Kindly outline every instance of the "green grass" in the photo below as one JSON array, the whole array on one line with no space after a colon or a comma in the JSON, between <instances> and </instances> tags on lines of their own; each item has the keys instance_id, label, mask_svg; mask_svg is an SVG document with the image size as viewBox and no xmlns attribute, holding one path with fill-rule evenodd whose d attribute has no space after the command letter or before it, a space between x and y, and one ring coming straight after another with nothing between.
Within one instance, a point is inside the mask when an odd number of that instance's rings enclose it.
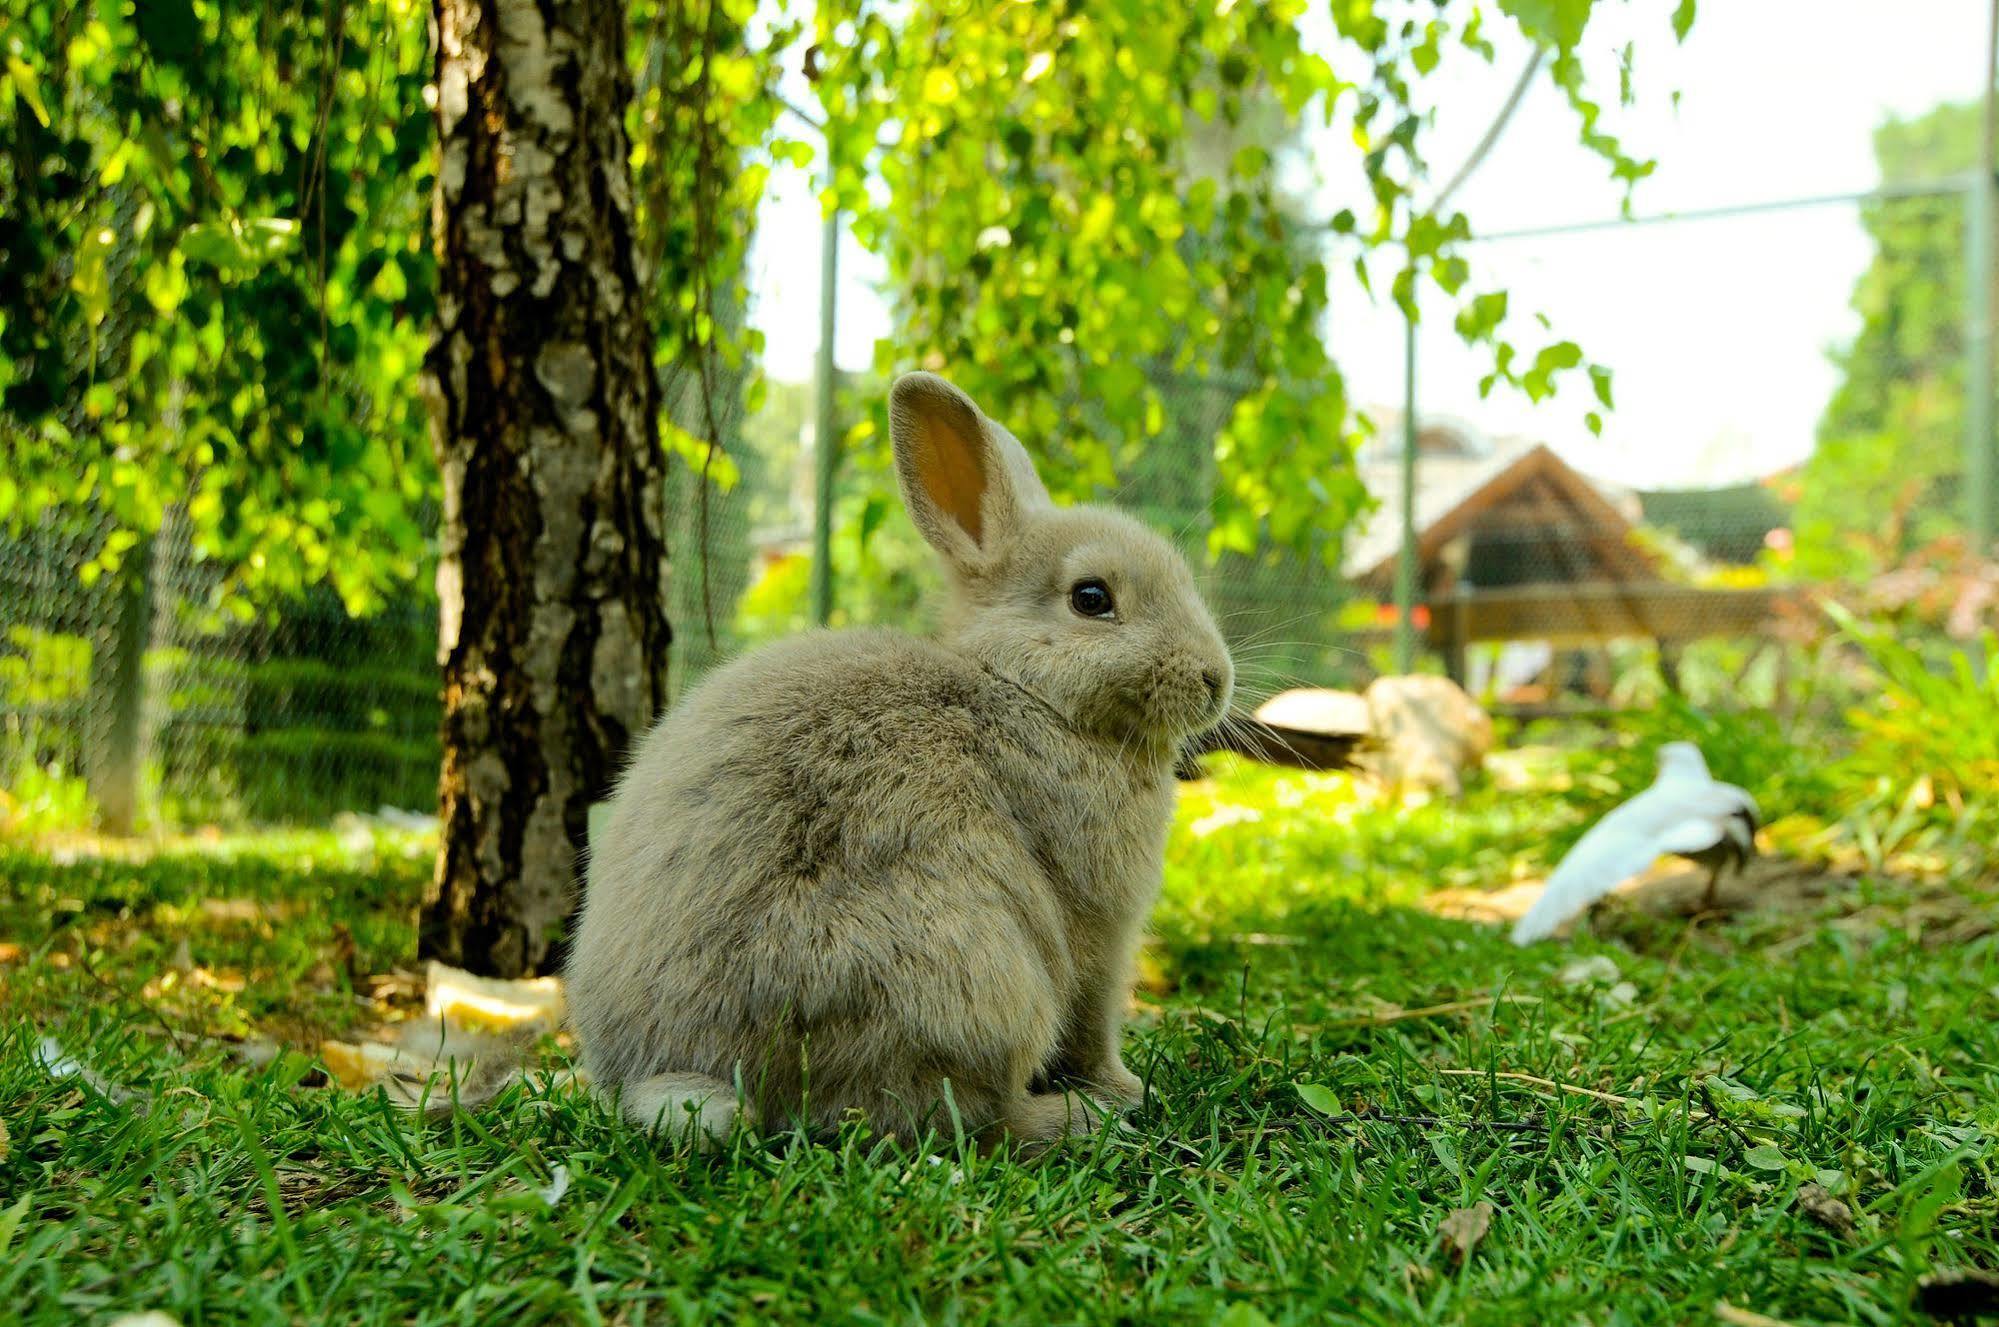
<instances>
[{"instance_id":1,"label":"green grass","mask_svg":"<svg viewBox=\"0 0 1999 1327\"><path fill-rule=\"evenodd\" d=\"M935 1159L901 1153L854 1132L826 1145L779 1133L703 1156L654 1144L575 1094L516 1088L479 1116L412 1122L376 1099L317 1085L304 1056L246 1071L201 1037L264 1031L304 1045L371 1020L369 975L411 962L410 911L428 868L417 844L271 836L162 853L140 864L0 854L0 938L21 948L0 966L0 1306L0 1319L64 1324L154 1308L193 1322L1268 1322L1667 1323L1712 1321L1720 1301L1792 1322L1906 1322L1918 1279L1942 1269L1999 1268L1999 946L1990 881L1869 879L1806 908L1699 925L1632 912L1572 945L1515 951L1496 930L1433 917L1418 905L1433 888L1494 886L1542 868L1616 790L1583 760L1569 792L1477 790L1464 804L1397 811L1368 803L1343 779L1238 769L1187 794L1127 1059L1150 1081L1151 1104L1094 1141L1037 1161L977 1156L945 1139ZM43 1068L35 1048L46 1034L147 1099L120 1103ZM1821 1228L1793 1203L1804 1182L1825 1183L1858 1215L1851 1235ZM1461 1261L1439 1238L1440 1221L1481 1201L1494 1209L1488 1233ZM1590 954L1610 958L1616 977L1565 983L1562 967ZM538 1194L560 1166L571 1183L552 1208Z\"/></svg>"}]
</instances>

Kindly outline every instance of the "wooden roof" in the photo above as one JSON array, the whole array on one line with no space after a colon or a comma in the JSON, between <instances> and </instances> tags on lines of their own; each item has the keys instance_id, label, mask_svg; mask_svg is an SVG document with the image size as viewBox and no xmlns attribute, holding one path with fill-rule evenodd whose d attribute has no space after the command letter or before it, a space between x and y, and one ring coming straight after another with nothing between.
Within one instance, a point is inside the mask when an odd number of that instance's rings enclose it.
<instances>
[{"instance_id":1,"label":"wooden roof","mask_svg":"<svg viewBox=\"0 0 1999 1327\"><path fill-rule=\"evenodd\" d=\"M1415 515L1424 595L1450 591L1461 579L1488 589L1502 585L1649 582L1659 579L1651 558L1631 542L1632 521L1613 499L1541 443L1520 450L1466 461L1420 460ZM1392 586L1400 544L1400 465L1369 466L1369 488L1382 504L1348 547L1344 565L1348 576L1363 588L1385 594Z\"/></svg>"}]
</instances>

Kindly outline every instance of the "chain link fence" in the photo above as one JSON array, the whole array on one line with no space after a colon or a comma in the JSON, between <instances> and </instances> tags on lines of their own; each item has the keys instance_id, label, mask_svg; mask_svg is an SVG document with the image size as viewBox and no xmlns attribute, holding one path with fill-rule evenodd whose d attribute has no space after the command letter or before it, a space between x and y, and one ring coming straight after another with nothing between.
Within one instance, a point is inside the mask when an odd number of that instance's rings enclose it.
<instances>
[{"instance_id":1,"label":"chain link fence","mask_svg":"<svg viewBox=\"0 0 1999 1327\"><path fill-rule=\"evenodd\" d=\"M1779 705L1809 662L1796 641L1804 589L1829 585L1884 589L1890 607L1943 599L1936 630L1959 635L1991 623L1994 599L1961 587L1995 574L1966 551L1966 344L1962 197L1942 191L1654 228L1686 237L1677 270L1651 273L1632 227L1589 236L1554 235L1483 246L1474 265L1525 297L1556 272L1600 271L1600 299L1548 310L1555 326L1613 365L1634 342L1619 330L1641 320L1677 329L1683 397L1634 389L1606 419L1602 441L1572 436L1581 410L1565 397L1532 410L1479 403L1476 367L1449 344L1448 318L1425 330L1417 380L1414 627L1422 668L1449 669L1490 702L1533 714L1577 704L1644 705L1676 686L1699 703ZM219 569L197 559L175 519L101 570L112 529L99 513L63 511L0 538L0 823L25 832L97 822L111 828L326 819L338 812L430 808L437 772L436 607L426 581L371 618L350 618L330 592L259 605L244 619L216 611ZM1374 431L1357 462L1378 507L1347 533L1339 565L1275 548L1209 559L1215 440L1243 391L1241 383L1160 373L1152 378L1171 422L1118 500L1184 543L1235 646L1250 699L1295 685L1355 687L1394 667L1404 462L1399 381L1340 355ZM771 383L760 411L725 419L726 455L709 475L675 457L668 486L674 691L740 650L806 626L814 449L810 384ZM920 624L930 561L894 508L892 481L875 439L844 461L833 518L836 623ZM1802 347L1778 307L1792 290L1856 307L1839 332ZM1765 400L1729 429L1703 400L1761 401L1742 347L1761 344L1771 365ZM1857 219L1863 234L1845 249L1786 244L1798 227ZM843 416L858 420L875 385L852 382ZM1777 361L1825 365L1821 374L1777 370ZM1799 436L1772 440L1778 419Z\"/></svg>"}]
</instances>

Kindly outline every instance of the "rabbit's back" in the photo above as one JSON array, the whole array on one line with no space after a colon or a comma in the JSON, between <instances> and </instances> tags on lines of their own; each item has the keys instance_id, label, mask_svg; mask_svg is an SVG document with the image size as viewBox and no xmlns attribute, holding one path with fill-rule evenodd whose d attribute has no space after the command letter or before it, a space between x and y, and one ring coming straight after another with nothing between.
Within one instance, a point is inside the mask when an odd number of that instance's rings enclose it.
<instances>
[{"instance_id":1,"label":"rabbit's back","mask_svg":"<svg viewBox=\"0 0 1999 1327\"><path fill-rule=\"evenodd\" d=\"M570 998L587 1068L599 1083L624 1083L668 1069L758 1080L771 1102L797 1097L800 1054L809 1050L813 1095L837 1099L842 1081L880 1083L922 1098L926 1076L977 1077L954 1058L991 1061L993 1074L1008 1078L1037 1066L1016 1063L1053 1043L1072 968L1060 899L1038 869L1016 805L1051 743L1034 700L942 646L891 632L814 632L755 652L707 677L644 740L620 787L590 864L588 892L570 962Z\"/></svg>"}]
</instances>

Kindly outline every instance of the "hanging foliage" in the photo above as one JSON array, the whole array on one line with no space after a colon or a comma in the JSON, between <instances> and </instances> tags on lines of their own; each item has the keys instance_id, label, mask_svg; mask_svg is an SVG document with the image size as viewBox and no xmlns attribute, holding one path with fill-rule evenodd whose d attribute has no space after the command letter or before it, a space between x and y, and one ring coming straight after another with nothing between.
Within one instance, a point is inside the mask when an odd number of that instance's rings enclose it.
<instances>
[{"instance_id":1,"label":"hanging foliage","mask_svg":"<svg viewBox=\"0 0 1999 1327\"><path fill-rule=\"evenodd\" d=\"M25 522L50 509L108 512L118 527L86 574L109 570L170 504L184 507L197 554L224 571L218 601L245 614L255 599L329 581L357 613L426 583L436 479L417 374L433 328L435 272L428 226L435 153L427 2L323 0L281 7L259 0L0 0L0 415L8 463L0 473L0 521ZM759 345L742 315L740 276L773 146L775 59L789 28L749 43L749 0L637 0L631 10L634 177L660 366L671 387L666 435L679 451L726 470L727 456L708 458L706 420L735 410L714 405L716 366L741 372Z\"/></svg>"},{"instance_id":2,"label":"hanging foliage","mask_svg":"<svg viewBox=\"0 0 1999 1327\"><path fill-rule=\"evenodd\" d=\"M861 240L884 256L901 325L880 366L941 364L1061 462L1050 469L1082 491L1119 483L1170 425L1162 381L1179 374L1229 385L1211 444L1210 544L1218 551L1284 545L1321 551L1366 500L1347 463L1358 432L1345 380L1325 350L1329 278L1342 263L1412 308L1423 285L1442 293L1461 335L1492 350L1490 378L1543 397L1585 358L1573 342L1510 340L1505 293L1477 290L1461 248L1471 223L1457 210L1429 206L1428 111L1450 50L1492 59L1491 27L1509 23L1549 52L1542 69L1575 109L1580 141L1627 185L1650 170L1607 133L1595 85L1630 94L1630 49L1591 69L1584 39L1599 0L1504 0L1496 5L1338 0L1324 10L1293 0L1183 7L1154 0L946 5L830 0L815 9L806 67L828 120L823 149L787 136L773 94L780 60L805 16L762 13L752 0L633 0L634 173L671 448L722 487L736 475L722 442L733 407L759 401L741 277L759 200L772 165L818 158ZM107 567L172 504L184 504L198 552L226 571L225 599L329 580L356 611L423 579L435 482L415 380L433 316L428 211L433 155L425 4L242 0L0 0L6 58L0 81L0 418L11 463L0 477L0 520L22 521L53 505L109 510L124 530L101 550ZM1349 129L1365 170L1365 194L1322 216L1283 187L1284 139L1305 122ZM1591 369L1599 400L1609 405L1609 374ZM1682 36L1693 12L1682 2L1669 21Z\"/></svg>"},{"instance_id":3,"label":"hanging foliage","mask_svg":"<svg viewBox=\"0 0 1999 1327\"><path fill-rule=\"evenodd\" d=\"M812 71L829 118L830 201L854 213L856 234L886 257L899 325L876 367L942 366L979 398L997 403L1028 444L1060 457L1049 471L1076 496L1116 488L1170 422L1159 371L1233 383L1231 412L1214 439L1210 548L1252 553L1267 541L1336 557L1336 535L1367 502L1349 459L1359 435L1345 380L1326 352L1329 254L1340 254L1370 287L1385 270L1396 302L1413 312L1423 282L1458 306L1457 331L1493 351L1492 376L1543 398L1584 356L1568 341L1525 349L1504 338L1505 293L1473 291L1461 247L1471 228L1462 212L1428 206L1426 83L1450 44L1490 61L1489 23L1508 22L1552 54L1542 67L1576 112L1580 140L1627 187L1650 171L1605 131L1582 53L1592 0L1510 0L1493 7L1335 0L1330 31L1302 0L1187 7L1155 0L919 7L836 0L820 6ZM1363 161L1368 197L1329 216L1313 216L1284 190L1268 124L1347 126ZM1620 95L1629 98L1629 50L1617 54ZM1609 373L1591 369L1600 400L1608 406ZM1693 8L1682 3L1671 22L1683 36Z\"/></svg>"}]
</instances>

